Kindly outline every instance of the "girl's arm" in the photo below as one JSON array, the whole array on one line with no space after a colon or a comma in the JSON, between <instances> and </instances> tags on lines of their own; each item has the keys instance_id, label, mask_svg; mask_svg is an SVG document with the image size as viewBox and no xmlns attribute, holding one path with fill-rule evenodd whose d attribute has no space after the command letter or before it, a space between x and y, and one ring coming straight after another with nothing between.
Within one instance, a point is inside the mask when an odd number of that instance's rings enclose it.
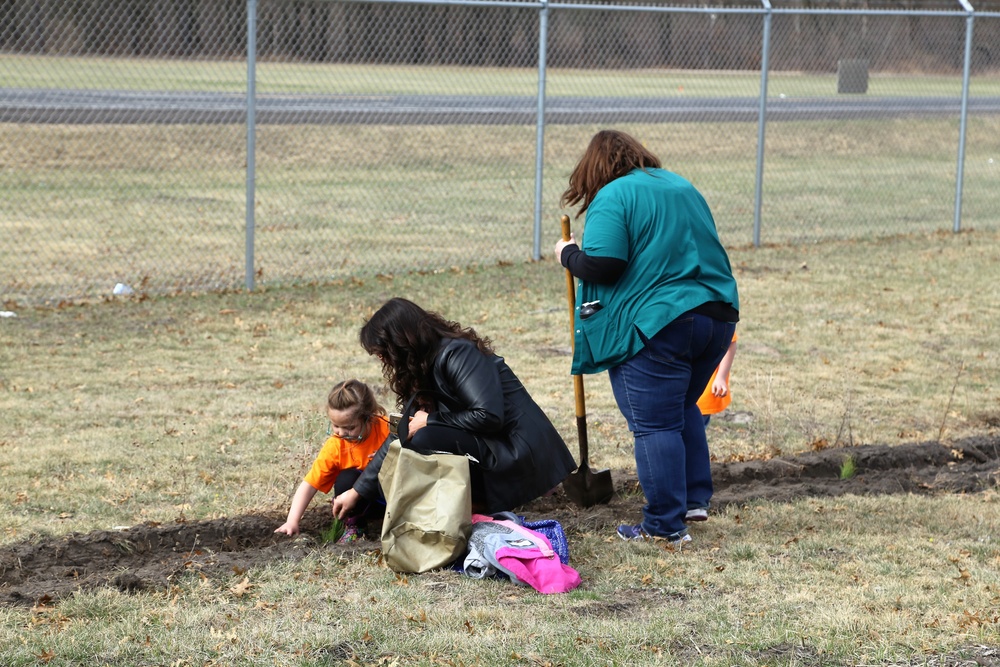
<instances>
[{"instance_id":1,"label":"girl's arm","mask_svg":"<svg viewBox=\"0 0 1000 667\"><path fill-rule=\"evenodd\" d=\"M303 480L300 484L293 497L290 509L285 523L273 532L293 536L299 533L299 522L309 504L318 490Z\"/></svg>"},{"instance_id":2,"label":"girl's arm","mask_svg":"<svg viewBox=\"0 0 1000 667\"><path fill-rule=\"evenodd\" d=\"M712 388L712 393L716 396L725 396L728 392L729 378L735 355L737 345L736 341L732 341L726 353L720 362L716 374L716 378Z\"/></svg>"}]
</instances>

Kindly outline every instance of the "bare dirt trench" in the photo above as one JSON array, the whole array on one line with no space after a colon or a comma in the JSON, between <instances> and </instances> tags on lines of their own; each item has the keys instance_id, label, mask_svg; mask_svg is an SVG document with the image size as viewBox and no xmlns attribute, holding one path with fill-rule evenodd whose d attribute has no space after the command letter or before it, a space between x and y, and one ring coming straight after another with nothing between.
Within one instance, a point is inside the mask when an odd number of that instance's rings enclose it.
<instances>
[{"instance_id":1,"label":"bare dirt trench","mask_svg":"<svg viewBox=\"0 0 1000 667\"><path fill-rule=\"evenodd\" d=\"M34 538L0 548L0 604L31 606L51 602L80 589L111 587L126 591L160 590L182 575L195 571L211 576L233 576L251 568L281 560L300 559L316 548L338 549L346 555L378 549L378 538L345 545L319 546L315 538L330 522L329 508L318 503L306 513L302 525L305 538L290 538L272 533L285 515L248 515L205 521L155 525L146 523L118 531L102 531L51 538ZM932 442L893 446L873 445L828 449L791 456L741 462L713 463L715 508L761 499L782 502L804 497L833 497L843 495L974 493L1000 486L1000 436L982 436L947 444ZM636 512L636 501L622 496L638 489L634 473L612 472L619 492L609 504L580 510L561 491L519 509L528 519L554 518L562 524L571 541L576 533L610 530L627 514ZM848 456L853 460L856 472L851 478L840 479L841 467Z\"/></svg>"}]
</instances>

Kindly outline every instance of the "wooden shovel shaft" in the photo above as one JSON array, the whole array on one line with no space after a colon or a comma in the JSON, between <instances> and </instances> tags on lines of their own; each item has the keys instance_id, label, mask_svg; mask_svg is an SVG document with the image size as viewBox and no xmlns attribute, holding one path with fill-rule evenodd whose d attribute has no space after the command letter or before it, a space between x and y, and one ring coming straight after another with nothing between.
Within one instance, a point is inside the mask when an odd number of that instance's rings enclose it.
<instances>
[{"instance_id":1,"label":"wooden shovel shaft","mask_svg":"<svg viewBox=\"0 0 1000 667\"><path fill-rule=\"evenodd\" d=\"M576 417L581 456L580 467L586 467L588 463L588 452L585 403L583 380L582 375L573 375ZM575 310L576 300L574 279L572 273L566 269L567 294L569 309L569 317L571 350L575 345ZM564 214L561 219L563 241L569 241L571 236L570 217Z\"/></svg>"}]
</instances>

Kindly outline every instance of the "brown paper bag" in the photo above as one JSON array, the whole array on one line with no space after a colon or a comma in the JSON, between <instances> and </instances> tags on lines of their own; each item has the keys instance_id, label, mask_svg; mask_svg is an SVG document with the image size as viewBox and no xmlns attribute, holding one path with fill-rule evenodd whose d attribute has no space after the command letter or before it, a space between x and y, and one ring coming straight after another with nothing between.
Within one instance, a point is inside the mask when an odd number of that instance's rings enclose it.
<instances>
[{"instance_id":1,"label":"brown paper bag","mask_svg":"<svg viewBox=\"0 0 1000 667\"><path fill-rule=\"evenodd\" d=\"M444 453L422 454L400 446L399 441L393 441L380 469L379 480L386 499L386 509L381 536L383 556L387 565L396 572L420 573L447 566L464 554L471 529L471 495L469 461L465 456Z\"/></svg>"}]
</instances>

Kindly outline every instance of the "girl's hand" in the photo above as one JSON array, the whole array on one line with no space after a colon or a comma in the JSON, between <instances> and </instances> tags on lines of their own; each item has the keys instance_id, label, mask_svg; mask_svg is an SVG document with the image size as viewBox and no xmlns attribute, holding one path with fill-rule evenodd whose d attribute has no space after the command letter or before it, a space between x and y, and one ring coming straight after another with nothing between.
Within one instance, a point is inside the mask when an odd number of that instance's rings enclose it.
<instances>
[{"instance_id":1,"label":"girl's hand","mask_svg":"<svg viewBox=\"0 0 1000 667\"><path fill-rule=\"evenodd\" d=\"M276 533L280 533L285 534L289 536L293 536L299 533L299 527L297 523L289 521L283 524L274 531Z\"/></svg>"}]
</instances>

